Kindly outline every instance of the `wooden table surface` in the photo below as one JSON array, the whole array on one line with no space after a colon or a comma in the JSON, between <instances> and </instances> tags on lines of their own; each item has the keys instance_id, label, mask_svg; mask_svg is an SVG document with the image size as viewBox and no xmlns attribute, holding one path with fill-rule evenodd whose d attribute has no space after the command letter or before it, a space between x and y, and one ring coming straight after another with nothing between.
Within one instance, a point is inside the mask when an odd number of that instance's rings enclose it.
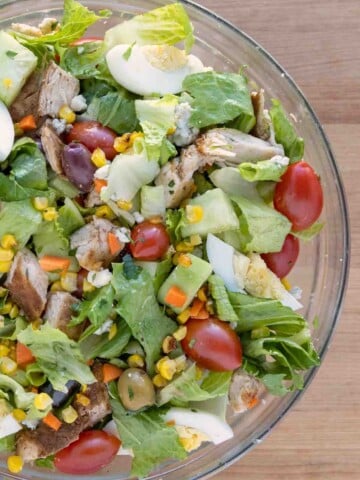
<instances>
[{"instance_id":1,"label":"wooden table surface","mask_svg":"<svg viewBox=\"0 0 360 480\"><path fill-rule=\"evenodd\" d=\"M360 0L253 0L249 1L229 0L197 0L204 6L214 11L244 30L268 50L293 77L311 103L325 128L342 174L348 197L352 230L352 256L350 276L346 299L341 318L329 352L315 379L301 400L264 442L228 469L214 476L214 480L244 479L249 480L360 480L360 304L359 300L360 280Z\"/></svg>"}]
</instances>

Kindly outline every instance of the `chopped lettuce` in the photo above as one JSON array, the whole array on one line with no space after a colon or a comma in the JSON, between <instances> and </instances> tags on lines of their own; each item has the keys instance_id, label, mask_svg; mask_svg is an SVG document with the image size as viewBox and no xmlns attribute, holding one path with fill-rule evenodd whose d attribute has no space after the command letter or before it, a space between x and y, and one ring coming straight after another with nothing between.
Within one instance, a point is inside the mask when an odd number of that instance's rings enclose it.
<instances>
[{"instance_id":1,"label":"chopped lettuce","mask_svg":"<svg viewBox=\"0 0 360 480\"><path fill-rule=\"evenodd\" d=\"M121 154L116 157L111 164L108 179L108 185L101 190L101 197L103 201L114 200L132 201L135 196L141 187L153 181L159 171L159 166L157 161L149 160L147 154L145 146L142 141L136 142L138 150L133 152Z\"/></svg>"},{"instance_id":2,"label":"chopped lettuce","mask_svg":"<svg viewBox=\"0 0 360 480\"><path fill-rule=\"evenodd\" d=\"M37 197L42 197L46 196L49 197L54 196L52 192L48 190L41 190L25 187L24 187L17 182L14 177L10 177L0 172L0 201L10 202L14 202L32 198Z\"/></svg>"},{"instance_id":3,"label":"chopped lettuce","mask_svg":"<svg viewBox=\"0 0 360 480\"><path fill-rule=\"evenodd\" d=\"M166 95L160 99L138 100L135 101L135 105L136 113L145 136L145 142L149 159L154 160L159 160L160 158L163 141L166 136L168 131L175 128L175 108L178 103L178 98L173 95Z\"/></svg>"},{"instance_id":4,"label":"chopped lettuce","mask_svg":"<svg viewBox=\"0 0 360 480\"><path fill-rule=\"evenodd\" d=\"M225 123L235 119L240 116L242 117L241 125L241 130L247 133L252 129L255 124L255 117L246 78L242 75L233 73L220 73L211 71L188 75L183 82L183 89L189 93L193 98L191 105L193 111L190 118L190 125L199 128Z\"/></svg>"},{"instance_id":5,"label":"chopped lettuce","mask_svg":"<svg viewBox=\"0 0 360 480\"><path fill-rule=\"evenodd\" d=\"M146 186L141 187L141 213L145 219L158 216L165 217L165 212L166 208L165 203L165 191L163 185L155 186Z\"/></svg>"},{"instance_id":6,"label":"chopped lettuce","mask_svg":"<svg viewBox=\"0 0 360 480\"><path fill-rule=\"evenodd\" d=\"M18 335L18 340L29 348L36 358L38 365L48 378L55 390L66 392L67 390L66 383L70 380L75 380L82 384L90 384L96 381L89 367L85 362L78 345L75 341L69 339L66 334L48 324L44 324L38 330L34 330L30 325Z\"/></svg>"},{"instance_id":7,"label":"chopped lettuce","mask_svg":"<svg viewBox=\"0 0 360 480\"><path fill-rule=\"evenodd\" d=\"M167 163L169 159L176 156L177 154L177 150L175 146L165 137L164 137L160 150L160 157L159 162L161 166L162 166Z\"/></svg>"},{"instance_id":8,"label":"chopped lettuce","mask_svg":"<svg viewBox=\"0 0 360 480\"><path fill-rule=\"evenodd\" d=\"M232 372L209 372L201 383L197 378L197 373L196 364L194 363L178 377L158 392L157 404L161 406L171 401L178 402L193 402L202 401L221 396L227 393L229 388Z\"/></svg>"},{"instance_id":9,"label":"chopped lettuce","mask_svg":"<svg viewBox=\"0 0 360 480\"><path fill-rule=\"evenodd\" d=\"M44 156L35 142L31 138L23 137L16 142L15 143L9 157L9 162L11 166L11 170L10 177L14 179L18 184L25 188L44 190L47 188L47 178L46 161Z\"/></svg>"},{"instance_id":10,"label":"chopped lettuce","mask_svg":"<svg viewBox=\"0 0 360 480\"><path fill-rule=\"evenodd\" d=\"M98 357L108 359L118 358L119 356L127 345L131 337L131 333L130 329L125 321L121 319L117 324L117 330L115 335L110 341L108 332L101 335L91 335L79 341L79 346L86 361Z\"/></svg>"},{"instance_id":11,"label":"chopped lettuce","mask_svg":"<svg viewBox=\"0 0 360 480\"><path fill-rule=\"evenodd\" d=\"M275 138L277 142L283 145L286 156L290 158L290 164L302 160L304 153L304 139L298 136L293 125L290 121L282 106L281 101L273 99L272 102L272 107L269 112L273 125L275 133Z\"/></svg>"},{"instance_id":12,"label":"chopped lettuce","mask_svg":"<svg viewBox=\"0 0 360 480\"><path fill-rule=\"evenodd\" d=\"M256 185L245 180L242 177L238 169L234 167L222 167L214 170L209 176L210 180L216 187L220 188L228 195L232 196L236 196L240 195L249 198L260 198L256 188Z\"/></svg>"},{"instance_id":13,"label":"chopped lettuce","mask_svg":"<svg viewBox=\"0 0 360 480\"><path fill-rule=\"evenodd\" d=\"M127 279L124 273L124 266L121 264L113 264L113 275L112 284L116 293L115 297L118 302L116 309L117 313L127 322L135 339L139 341L145 352L147 369L151 373L153 372L155 363L159 358L161 354L161 345L164 338L176 330L177 324L165 315L161 309L156 299L152 278L149 273L142 269L136 278Z\"/></svg>"},{"instance_id":14,"label":"chopped lettuce","mask_svg":"<svg viewBox=\"0 0 360 480\"><path fill-rule=\"evenodd\" d=\"M86 7L74 0L64 0L64 14L59 29L48 34L36 37L37 36L31 36L16 32L12 32L19 41L26 46L30 47L34 47L45 44L50 45L60 45L64 46L68 45L82 37L88 28L100 19L109 17L110 13L108 10L102 10L97 14L91 11Z\"/></svg>"},{"instance_id":15,"label":"chopped lettuce","mask_svg":"<svg viewBox=\"0 0 360 480\"><path fill-rule=\"evenodd\" d=\"M243 179L249 182L264 181L279 181L282 174L286 171L288 163L288 159L285 157L276 156L271 159L260 161L255 163L249 162L244 162L240 164L238 168Z\"/></svg>"},{"instance_id":16,"label":"chopped lettuce","mask_svg":"<svg viewBox=\"0 0 360 480\"><path fill-rule=\"evenodd\" d=\"M22 386L18 382L12 378L4 374L0 374L0 391L3 397L8 398L9 395L2 393L10 390L13 394L14 402L17 408L20 408L26 410L30 408L32 404L35 397L35 394L31 392L26 392Z\"/></svg>"},{"instance_id":17,"label":"chopped lettuce","mask_svg":"<svg viewBox=\"0 0 360 480\"><path fill-rule=\"evenodd\" d=\"M33 237L35 251L38 256L51 255L64 257L69 255L69 241L58 221L56 220L50 222L43 221L37 230Z\"/></svg>"},{"instance_id":18,"label":"chopped lettuce","mask_svg":"<svg viewBox=\"0 0 360 480\"><path fill-rule=\"evenodd\" d=\"M4 453L5 452L11 452L15 451L15 434L11 434L13 435L9 435L0 439L0 452Z\"/></svg>"},{"instance_id":19,"label":"chopped lettuce","mask_svg":"<svg viewBox=\"0 0 360 480\"><path fill-rule=\"evenodd\" d=\"M110 400L113 416L115 422L124 448L131 448L135 454L132 463L131 476L143 478L162 462L169 459L185 459L187 455L186 452L180 443L178 435L174 427L166 424L162 416L163 411L158 408L151 408L143 412L138 412L131 415L124 408L120 402L115 384L110 385Z\"/></svg>"},{"instance_id":20,"label":"chopped lettuce","mask_svg":"<svg viewBox=\"0 0 360 480\"><path fill-rule=\"evenodd\" d=\"M58 211L59 215L57 221L58 224L61 228L65 236L66 237L70 236L73 232L85 225L85 222L81 214L76 205L71 199L66 197L64 201L64 205Z\"/></svg>"},{"instance_id":21,"label":"chopped lettuce","mask_svg":"<svg viewBox=\"0 0 360 480\"><path fill-rule=\"evenodd\" d=\"M6 234L12 234L16 238L18 247L21 248L25 246L31 237L37 230L42 221L42 217L41 213L34 209L30 200L21 200L23 201L5 202L0 202L0 239Z\"/></svg>"},{"instance_id":22,"label":"chopped lettuce","mask_svg":"<svg viewBox=\"0 0 360 480\"><path fill-rule=\"evenodd\" d=\"M166 219L165 219L167 231L170 236L171 242L172 244L180 242L182 239L181 229L184 224L184 210L181 208L177 209L167 209L166 212Z\"/></svg>"},{"instance_id":23,"label":"chopped lettuce","mask_svg":"<svg viewBox=\"0 0 360 480\"><path fill-rule=\"evenodd\" d=\"M186 51L189 52L194 42L193 28L185 8L179 3L169 4L134 17L106 31L104 40L108 50L116 45L123 44L131 44L135 42L138 45L174 45L183 40Z\"/></svg>"},{"instance_id":24,"label":"chopped lettuce","mask_svg":"<svg viewBox=\"0 0 360 480\"><path fill-rule=\"evenodd\" d=\"M217 275L211 275L208 281L210 293L214 301L217 314L220 319L224 321L233 322L238 322L238 318L229 300L228 292L222 279Z\"/></svg>"},{"instance_id":25,"label":"chopped lettuce","mask_svg":"<svg viewBox=\"0 0 360 480\"><path fill-rule=\"evenodd\" d=\"M302 241L306 242L310 241L320 233L324 226L324 223L316 222L308 228L307 229L295 232L292 232L293 235L298 238Z\"/></svg>"},{"instance_id":26,"label":"chopped lettuce","mask_svg":"<svg viewBox=\"0 0 360 480\"><path fill-rule=\"evenodd\" d=\"M240 223L240 229L243 236L244 243L243 248L244 251L261 253L276 252L280 251L287 235L291 229L291 223L287 218L268 205L260 199L249 199L239 196L235 196L231 198L241 212L239 219Z\"/></svg>"}]
</instances>

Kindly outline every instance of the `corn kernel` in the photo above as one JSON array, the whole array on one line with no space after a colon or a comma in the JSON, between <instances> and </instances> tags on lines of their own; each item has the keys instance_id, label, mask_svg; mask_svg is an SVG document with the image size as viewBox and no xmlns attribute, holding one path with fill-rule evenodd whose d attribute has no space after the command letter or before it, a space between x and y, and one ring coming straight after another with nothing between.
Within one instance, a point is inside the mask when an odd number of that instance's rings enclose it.
<instances>
[{"instance_id":1,"label":"corn kernel","mask_svg":"<svg viewBox=\"0 0 360 480\"><path fill-rule=\"evenodd\" d=\"M49 205L49 201L47 197L35 197L32 202L35 209L39 211L42 211L48 208Z\"/></svg>"},{"instance_id":2,"label":"corn kernel","mask_svg":"<svg viewBox=\"0 0 360 480\"><path fill-rule=\"evenodd\" d=\"M185 355L182 355L174 359L176 364L176 371L177 373L181 372L186 369L187 364L187 360Z\"/></svg>"},{"instance_id":3,"label":"corn kernel","mask_svg":"<svg viewBox=\"0 0 360 480\"><path fill-rule=\"evenodd\" d=\"M52 405L53 401L51 397L47 394L42 392L42 393L37 394L34 399L34 405L36 409L41 410L45 410Z\"/></svg>"},{"instance_id":4,"label":"corn kernel","mask_svg":"<svg viewBox=\"0 0 360 480\"><path fill-rule=\"evenodd\" d=\"M194 247L188 243L184 241L183 241L179 243L175 246L175 248L177 252L188 253L192 252L194 249Z\"/></svg>"},{"instance_id":5,"label":"corn kernel","mask_svg":"<svg viewBox=\"0 0 360 480\"><path fill-rule=\"evenodd\" d=\"M187 308L177 316L177 319L178 323L182 324L186 323L190 316L190 308Z\"/></svg>"},{"instance_id":6,"label":"corn kernel","mask_svg":"<svg viewBox=\"0 0 360 480\"><path fill-rule=\"evenodd\" d=\"M91 156L91 160L94 165L98 168L100 168L106 165L107 163L106 156L104 152L101 148L96 148L93 152Z\"/></svg>"},{"instance_id":7,"label":"corn kernel","mask_svg":"<svg viewBox=\"0 0 360 480\"><path fill-rule=\"evenodd\" d=\"M5 297L8 293L8 290L6 288L2 287L0 287L0 298L1 298Z\"/></svg>"},{"instance_id":8,"label":"corn kernel","mask_svg":"<svg viewBox=\"0 0 360 480\"><path fill-rule=\"evenodd\" d=\"M14 235L9 234L5 234L1 239L1 247L5 249L9 249L15 247L17 244L16 237L15 239Z\"/></svg>"},{"instance_id":9,"label":"corn kernel","mask_svg":"<svg viewBox=\"0 0 360 480\"><path fill-rule=\"evenodd\" d=\"M162 358L157 362L156 367L157 371L159 372L161 376L170 381L173 377L176 372L176 364L175 360L170 359L168 356L166 356Z\"/></svg>"},{"instance_id":10,"label":"corn kernel","mask_svg":"<svg viewBox=\"0 0 360 480\"><path fill-rule=\"evenodd\" d=\"M83 406L89 406L90 402L90 399L86 396L82 394L76 394L76 401Z\"/></svg>"},{"instance_id":11,"label":"corn kernel","mask_svg":"<svg viewBox=\"0 0 360 480\"><path fill-rule=\"evenodd\" d=\"M135 131L136 132L132 132L130 136L130 141L131 147L134 144L135 140L139 138L143 138L144 137L144 133L143 132L139 132Z\"/></svg>"},{"instance_id":12,"label":"corn kernel","mask_svg":"<svg viewBox=\"0 0 360 480\"><path fill-rule=\"evenodd\" d=\"M26 419L26 412L25 414L24 410L16 408L12 412L13 417L19 422L21 422Z\"/></svg>"},{"instance_id":13,"label":"corn kernel","mask_svg":"<svg viewBox=\"0 0 360 480\"><path fill-rule=\"evenodd\" d=\"M17 365L15 361L10 358L6 356L0 359L0 370L3 374L10 375L14 373L17 369Z\"/></svg>"},{"instance_id":14,"label":"corn kernel","mask_svg":"<svg viewBox=\"0 0 360 480\"><path fill-rule=\"evenodd\" d=\"M7 346L3 345L0 345L0 357L5 357L9 354L10 350Z\"/></svg>"},{"instance_id":15,"label":"corn kernel","mask_svg":"<svg viewBox=\"0 0 360 480\"><path fill-rule=\"evenodd\" d=\"M8 273L10 270L12 262L10 261L0 261L0 273Z\"/></svg>"},{"instance_id":16,"label":"corn kernel","mask_svg":"<svg viewBox=\"0 0 360 480\"><path fill-rule=\"evenodd\" d=\"M19 310L18 306L14 304L9 313L9 317L12 319L16 318L19 314Z\"/></svg>"},{"instance_id":17,"label":"corn kernel","mask_svg":"<svg viewBox=\"0 0 360 480\"><path fill-rule=\"evenodd\" d=\"M144 360L141 356L137 354L133 354L128 357L127 362L130 368L136 368L140 367L140 368L144 367Z\"/></svg>"},{"instance_id":18,"label":"corn kernel","mask_svg":"<svg viewBox=\"0 0 360 480\"><path fill-rule=\"evenodd\" d=\"M33 330L38 330L40 327L42 323L41 318L39 318L37 319L32 321L31 324Z\"/></svg>"},{"instance_id":19,"label":"corn kernel","mask_svg":"<svg viewBox=\"0 0 360 480\"><path fill-rule=\"evenodd\" d=\"M149 222L153 224L158 224L163 223L163 217L160 215L156 215L158 216L154 216L148 219Z\"/></svg>"},{"instance_id":20,"label":"corn kernel","mask_svg":"<svg viewBox=\"0 0 360 480\"><path fill-rule=\"evenodd\" d=\"M196 367L196 377L195 375L196 380L201 380L201 379L203 376L204 372L202 368L200 368L197 364Z\"/></svg>"},{"instance_id":21,"label":"corn kernel","mask_svg":"<svg viewBox=\"0 0 360 480\"><path fill-rule=\"evenodd\" d=\"M63 105L60 109L58 114L59 118L64 120L67 122L66 123L70 124L74 123L76 119L76 115L72 109L67 105Z\"/></svg>"},{"instance_id":22,"label":"corn kernel","mask_svg":"<svg viewBox=\"0 0 360 480\"><path fill-rule=\"evenodd\" d=\"M187 327L185 326L181 326L173 333L173 337L178 341L179 341L183 340L186 336L187 332Z\"/></svg>"},{"instance_id":23,"label":"corn kernel","mask_svg":"<svg viewBox=\"0 0 360 480\"><path fill-rule=\"evenodd\" d=\"M116 152L119 153L124 153L131 145L130 143L131 135L130 133L126 133L119 137L115 138L113 146Z\"/></svg>"},{"instance_id":24,"label":"corn kernel","mask_svg":"<svg viewBox=\"0 0 360 480\"><path fill-rule=\"evenodd\" d=\"M87 386L86 384L82 384L81 387L81 392L84 393L86 392L88 387Z\"/></svg>"},{"instance_id":25,"label":"corn kernel","mask_svg":"<svg viewBox=\"0 0 360 480\"><path fill-rule=\"evenodd\" d=\"M152 381L155 386L159 388L161 388L165 387L168 383L166 379L159 374L157 374L153 377Z\"/></svg>"},{"instance_id":26,"label":"corn kernel","mask_svg":"<svg viewBox=\"0 0 360 480\"><path fill-rule=\"evenodd\" d=\"M178 258L178 265L179 265L186 268L190 267L192 264L192 262L189 256L184 253L180 253L179 257Z\"/></svg>"},{"instance_id":27,"label":"corn kernel","mask_svg":"<svg viewBox=\"0 0 360 480\"><path fill-rule=\"evenodd\" d=\"M8 315L10 312L13 306L13 303L9 301L10 302L6 302L2 308L0 310L0 314L3 315Z\"/></svg>"},{"instance_id":28,"label":"corn kernel","mask_svg":"<svg viewBox=\"0 0 360 480\"><path fill-rule=\"evenodd\" d=\"M186 208L186 217L190 224L191 223L197 223L201 221L203 217L204 213L203 209L201 206L195 205L187 205Z\"/></svg>"},{"instance_id":29,"label":"corn kernel","mask_svg":"<svg viewBox=\"0 0 360 480\"><path fill-rule=\"evenodd\" d=\"M3 79L3 86L6 88L11 88L13 84L13 80L12 79L7 77Z\"/></svg>"},{"instance_id":30,"label":"corn kernel","mask_svg":"<svg viewBox=\"0 0 360 480\"><path fill-rule=\"evenodd\" d=\"M112 210L108 205L103 205L95 209L95 215L100 218L105 218L109 220L112 220L116 218L116 216Z\"/></svg>"},{"instance_id":31,"label":"corn kernel","mask_svg":"<svg viewBox=\"0 0 360 480\"><path fill-rule=\"evenodd\" d=\"M22 471L23 465L24 464L23 460L21 456L13 455L11 456L9 456L7 460L7 464L8 470L12 473L16 474Z\"/></svg>"},{"instance_id":32,"label":"corn kernel","mask_svg":"<svg viewBox=\"0 0 360 480\"><path fill-rule=\"evenodd\" d=\"M176 129L176 127L170 127L167 131L167 135L173 135L171 134L175 133Z\"/></svg>"},{"instance_id":33,"label":"corn kernel","mask_svg":"<svg viewBox=\"0 0 360 480\"><path fill-rule=\"evenodd\" d=\"M119 208L123 210L128 211L133 207L133 205L131 201L122 200L118 200L116 203Z\"/></svg>"},{"instance_id":34,"label":"corn kernel","mask_svg":"<svg viewBox=\"0 0 360 480\"><path fill-rule=\"evenodd\" d=\"M49 207L44 210L42 215L44 220L47 221L52 221L58 218L58 213L55 208L56 207Z\"/></svg>"},{"instance_id":35,"label":"corn kernel","mask_svg":"<svg viewBox=\"0 0 360 480\"><path fill-rule=\"evenodd\" d=\"M197 297L200 301L205 302L207 302L208 299L206 294L205 291L204 287L202 287L202 289L201 287L197 293Z\"/></svg>"},{"instance_id":36,"label":"corn kernel","mask_svg":"<svg viewBox=\"0 0 360 480\"><path fill-rule=\"evenodd\" d=\"M117 327L115 323L113 323L110 328L108 336L109 341L110 340L114 338L117 332Z\"/></svg>"},{"instance_id":37,"label":"corn kernel","mask_svg":"<svg viewBox=\"0 0 360 480\"><path fill-rule=\"evenodd\" d=\"M196 234L197 235L191 235L189 238L189 243L193 246L197 246L202 244L202 237L201 239L200 235Z\"/></svg>"},{"instance_id":38,"label":"corn kernel","mask_svg":"<svg viewBox=\"0 0 360 480\"><path fill-rule=\"evenodd\" d=\"M50 288L50 291L53 292L63 291L63 290L60 279L59 281L58 279L57 281L53 282Z\"/></svg>"},{"instance_id":39,"label":"corn kernel","mask_svg":"<svg viewBox=\"0 0 360 480\"><path fill-rule=\"evenodd\" d=\"M93 285L85 278L83 281L83 291L84 293L88 293L92 292L97 288Z\"/></svg>"},{"instance_id":40,"label":"corn kernel","mask_svg":"<svg viewBox=\"0 0 360 480\"><path fill-rule=\"evenodd\" d=\"M63 290L71 293L77 290L77 273L73 272L65 272L61 274L60 279L60 283Z\"/></svg>"},{"instance_id":41,"label":"corn kernel","mask_svg":"<svg viewBox=\"0 0 360 480\"><path fill-rule=\"evenodd\" d=\"M177 344L176 340L172 335L171 337L170 335L165 337L162 343L162 349L165 354L167 354L173 351L177 348Z\"/></svg>"},{"instance_id":42,"label":"corn kernel","mask_svg":"<svg viewBox=\"0 0 360 480\"><path fill-rule=\"evenodd\" d=\"M283 278L282 277L281 282L286 290L289 291L290 291L292 287L291 286L290 282L285 278Z\"/></svg>"},{"instance_id":43,"label":"corn kernel","mask_svg":"<svg viewBox=\"0 0 360 480\"><path fill-rule=\"evenodd\" d=\"M62 411L62 419L63 419L65 423L70 424L74 423L77 419L78 418L78 414L74 408L70 405Z\"/></svg>"}]
</instances>

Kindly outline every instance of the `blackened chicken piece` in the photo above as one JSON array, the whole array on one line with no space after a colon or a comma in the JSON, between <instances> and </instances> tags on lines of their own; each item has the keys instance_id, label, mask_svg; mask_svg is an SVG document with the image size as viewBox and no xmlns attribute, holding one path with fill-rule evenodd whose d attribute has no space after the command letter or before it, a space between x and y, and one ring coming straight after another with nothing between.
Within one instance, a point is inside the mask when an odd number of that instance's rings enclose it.
<instances>
[{"instance_id":1,"label":"blackened chicken piece","mask_svg":"<svg viewBox=\"0 0 360 480\"><path fill-rule=\"evenodd\" d=\"M14 259L6 280L5 285L9 290L12 299L24 312L28 320L35 320L41 317L45 307L47 298L48 280L47 272L43 271L35 255L25 247L17 253Z\"/></svg>"},{"instance_id":2,"label":"blackened chicken piece","mask_svg":"<svg viewBox=\"0 0 360 480\"><path fill-rule=\"evenodd\" d=\"M17 97L10 107L10 113L12 118L14 122L18 122L24 117L29 115L33 115L37 123L38 119L38 106L40 90L40 87L43 75L43 71L36 70L29 78Z\"/></svg>"},{"instance_id":3,"label":"blackened chicken piece","mask_svg":"<svg viewBox=\"0 0 360 480\"><path fill-rule=\"evenodd\" d=\"M41 84L38 109L39 116L49 116L53 118L57 117L62 106L71 104L72 99L80 93L80 83L78 79L68 73L58 66L55 62L51 62L48 67L45 73Z\"/></svg>"},{"instance_id":4,"label":"blackened chicken piece","mask_svg":"<svg viewBox=\"0 0 360 480\"><path fill-rule=\"evenodd\" d=\"M110 221L96 217L90 223L81 228L71 235L71 249L76 249L76 257L81 267L82 267L89 271L98 271L103 268L107 268L116 257L118 253L114 255L110 251L108 243L108 233L115 233L117 229Z\"/></svg>"},{"instance_id":5,"label":"blackened chicken piece","mask_svg":"<svg viewBox=\"0 0 360 480\"><path fill-rule=\"evenodd\" d=\"M42 146L47 160L51 167L54 172L58 174L63 174L62 162L62 158L64 147L65 146L53 128L50 120L47 120L43 126L40 131L41 139Z\"/></svg>"},{"instance_id":6,"label":"blackened chicken piece","mask_svg":"<svg viewBox=\"0 0 360 480\"><path fill-rule=\"evenodd\" d=\"M97 382L88 386L87 390L83 393L90 401L89 405L85 406L77 400L76 395L72 405L78 415L76 421L70 424L62 423L61 427L56 432L41 421L39 425L35 430L24 430L18 433L16 441L16 445L17 455L20 455L25 462L30 462L40 458L44 458L66 447L78 439L81 432L92 427L111 413L111 409L108 392L106 385L102 383Z\"/></svg>"},{"instance_id":7,"label":"blackened chicken piece","mask_svg":"<svg viewBox=\"0 0 360 480\"><path fill-rule=\"evenodd\" d=\"M80 301L70 294L71 293L59 291L60 292L50 292L48 296L48 300L43 318L54 328L56 328L62 331L71 339L78 340L83 330L83 325L78 325L74 327L69 327L68 324L71 320L72 316L74 315L73 306Z\"/></svg>"}]
</instances>

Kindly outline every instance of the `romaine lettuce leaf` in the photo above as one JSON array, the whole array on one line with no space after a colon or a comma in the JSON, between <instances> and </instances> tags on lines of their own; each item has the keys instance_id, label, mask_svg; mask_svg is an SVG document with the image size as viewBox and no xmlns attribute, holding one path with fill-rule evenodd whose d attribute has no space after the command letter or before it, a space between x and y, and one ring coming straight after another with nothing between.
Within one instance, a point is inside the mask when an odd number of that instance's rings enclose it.
<instances>
[{"instance_id":1,"label":"romaine lettuce leaf","mask_svg":"<svg viewBox=\"0 0 360 480\"><path fill-rule=\"evenodd\" d=\"M323 228L325 224L320 222L316 222L308 228L307 229L295 232L292 232L292 236L293 235L301 240L305 242L310 241L320 233Z\"/></svg>"},{"instance_id":2,"label":"romaine lettuce leaf","mask_svg":"<svg viewBox=\"0 0 360 480\"><path fill-rule=\"evenodd\" d=\"M104 40L108 50L116 45L123 44L133 44L135 41L137 45L174 45L183 40L187 54L189 52L194 43L193 27L185 9L180 3L169 4L134 17L110 29L106 32Z\"/></svg>"},{"instance_id":3,"label":"romaine lettuce leaf","mask_svg":"<svg viewBox=\"0 0 360 480\"><path fill-rule=\"evenodd\" d=\"M208 283L211 296L214 301L217 314L220 319L224 321L233 322L238 322L238 318L231 304L228 296L228 292L223 281L219 276L214 274L209 277Z\"/></svg>"},{"instance_id":4,"label":"romaine lettuce leaf","mask_svg":"<svg viewBox=\"0 0 360 480\"><path fill-rule=\"evenodd\" d=\"M210 372L201 383L197 378L197 373L196 364L194 363L178 377L158 392L157 404L161 406L171 401L179 402L193 402L202 401L221 396L227 393L229 388L232 372Z\"/></svg>"},{"instance_id":5,"label":"romaine lettuce leaf","mask_svg":"<svg viewBox=\"0 0 360 480\"><path fill-rule=\"evenodd\" d=\"M145 350L147 370L151 373L154 371L155 362L160 358L161 352L161 344L166 335L173 333L177 329L177 324L165 315L160 308L156 298L152 279L149 273L142 269L136 278L127 279L124 273L124 268L123 264L113 264L113 275L112 284L116 293L115 298L118 302L116 309L117 313L126 321L131 330L132 334Z\"/></svg>"},{"instance_id":6,"label":"romaine lettuce leaf","mask_svg":"<svg viewBox=\"0 0 360 480\"><path fill-rule=\"evenodd\" d=\"M58 210L59 215L57 221L58 225L62 230L65 237L69 236L75 231L85 225L85 221L82 216L75 204L71 199L66 197L64 201L64 205Z\"/></svg>"},{"instance_id":7,"label":"romaine lettuce leaf","mask_svg":"<svg viewBox=\"0 0 360 480\"><path fill-rule=\"evenodd\" d=\"M241 232L245 239L243 247L244 251L260 253L275 252L280 252L287 235L291 229L291 223L285 216L281 214L261 200L253 198L250 200L244 197L239 196L235 196L231 198L239 208L241 212L239 219Z\"/></svg>"},{"instance_id":8,"label":"romaine lettuce leaf","mask_svg":"<svg viewBox=\"0 0 360 480\"><path fill-rule=\"evenodd\" d=\"M0 202L0 238L7 234L12 234L16 238L18 247L20 248L24 247L30 238L38 229L42 221L42 217L41 213L34 209L30 200L21 200L23 201L5 202Z\"/></svg>"},{"instance_id":9,"label":"romaine lettuce leaf","mask_svg":"<svg viewBox=\"0 0 360 480\"><path fill-rule=\"evenodd\" d=\"M136 113L145 136L145 142L149 159L154 160L159 160L160 158L163 141L168 131L175 128L175 108L178 103L178 98L173 95L167 95L160 99L140 100L135 100L135 105Z\"/></svg>"},{"instance_id":10,"label":"romaine lettuce leaf","mask_svg":"<svg viewBox=\"0 0 360 480\"><path fill-rule=\"evenodd\" d=\"M267 160L260 161L255 163L249 162L244 162L239 165L239 171L243 179L249 182L264 181L279 181L282 174L286 171L288 163L288 159L285 157L280 157L276 156L271 159Z\"/></svg>"},{"instance_id":11,"label":"romaine lettuce leaf","mask_svg":"<svg viewBox=\"0 0 360 480\"><path fill-rule=\"evenodd\" d=\"M220 73L211 71L188 75L183 82L183 89L189 93L193 98L191 105L193 111L190 118L190 125L199 128L225 123L235 119L241 115L243 119L241 123L242 131L247 133L252 129L255 124L255 117L246 79L243 75L232 73Z\"/></svg>"},{"instance_id":12,"label":"romaine lettuce leaf","mask_svg":"<svg viewBox=\"0 0 360 480\"><path fill-rule=\"evenodd\" d=\"M117 327L117 331L114 337L109 341L109 334L105 333L101 335L92 335L88 336L84 339L80 340L79 345L85 359L88 360L98 357L108 359L118 358L119 356L127 345L131 337L131 333L130 329L125 321L121 319L120 321L116 323Z\"/></svg>"},{"instance_id":13,"label":"romaine lettuce leaf","mask_svg":"<svg viewBox=\"0 0 360 480\"><path fill-rule=\"evenodd\" d=\"M48 255L61 256L68 256L69 252L69 241L60 225L57 220L49 222L46 221L42 222L33 237L34 247L37 255L40 256Z\"/></svg>"},{"instance_id":14,"label":"romaine lettuce leaf","mask_svg":"<svg viewBox=\"0 0 360 480\"><path fill-rule=\"evenodd\" d=\"M14 32L14 36L23 44L28 47L33 47L40 46L44 44L49 45L67 45L82 37L88 28L100 19L109 17L111 13L107 10L102 10L96 14L75 0L64 0L64 14L60 24L59 30L48 34L37 37Z\"/></svg>"},{"instance_id":15,"label":"romaine lettuce leaf","mask_svg":"<svg viewBox=\"0 0 360 480\"><path fill-rule=\"evenodd\" d=\"M9 162L11 166L11 170L10 177L14 179L18 184L25 188L44 190L47 188L47 178L46 161L44 156L36 144L31 138L24 137L15 142L9 157Z\"/></svg>"},{"instance_id":16,"label":"romaine lettuce leaf","mask_svg":"<svg viewBox=\"0 0 360 480\"><path fill-rule=\"evenodd\" d=\"M274 128L276 141L283 145L286 156L290 158L290 164L302 160L304 153L304 138L298 137L294 127L290 121L280 101L273 99L272 102L273 105L269 112Z\"/></svg>"},{"instance_id":17,"label":"romaine lettuce leaf","mask_svg":"<svg viewBox=\"0 0 360 480\"><path fill-rule=\"evenodd\" d=\"M30 325L18 335L18 340L29 348L36 358L38 366L40 367L51 383L54 389L64 392L67 391L66 383L70 380L75 380L82 384L90 384L95 382L96 380L89 367L85 362L78 345L75 341L69 339L65 333L44 323L38 330L34 330Z\"/></svg>"},{"instance_id":18,"label":"romaine lettuce leaf","mask_svg":"<svg viewBox=\"0 0 360 480\"><path fill-rule=\"evenodd\" d=\"M174 427L166 424L162 417L162 410L158 408L151 408L145 411L129 415L120 402L115 384L110 385L110 401L112 409L113 418L115 422L124 448L131 448L135 454L132 463L131 476L143 478L162 462L169 459L185 459L187 454L183 447L181 446L178 435Z\"/></svg>"},{"instance_id":19,"label":"romaine lettuce leaf","mask_svg":"<svg viewBox=\"0 0 360 480\"><path fill-rule=\"evenodd\" d=\"M13 396L16 407L26 410L30 408L32 404L35 397L35 394L31 392L26 392L22 386L18 382L12 378L4 374L0 374L0 392L9 391L9 390L13 392Z\"/></svg>"}]
</instances>

